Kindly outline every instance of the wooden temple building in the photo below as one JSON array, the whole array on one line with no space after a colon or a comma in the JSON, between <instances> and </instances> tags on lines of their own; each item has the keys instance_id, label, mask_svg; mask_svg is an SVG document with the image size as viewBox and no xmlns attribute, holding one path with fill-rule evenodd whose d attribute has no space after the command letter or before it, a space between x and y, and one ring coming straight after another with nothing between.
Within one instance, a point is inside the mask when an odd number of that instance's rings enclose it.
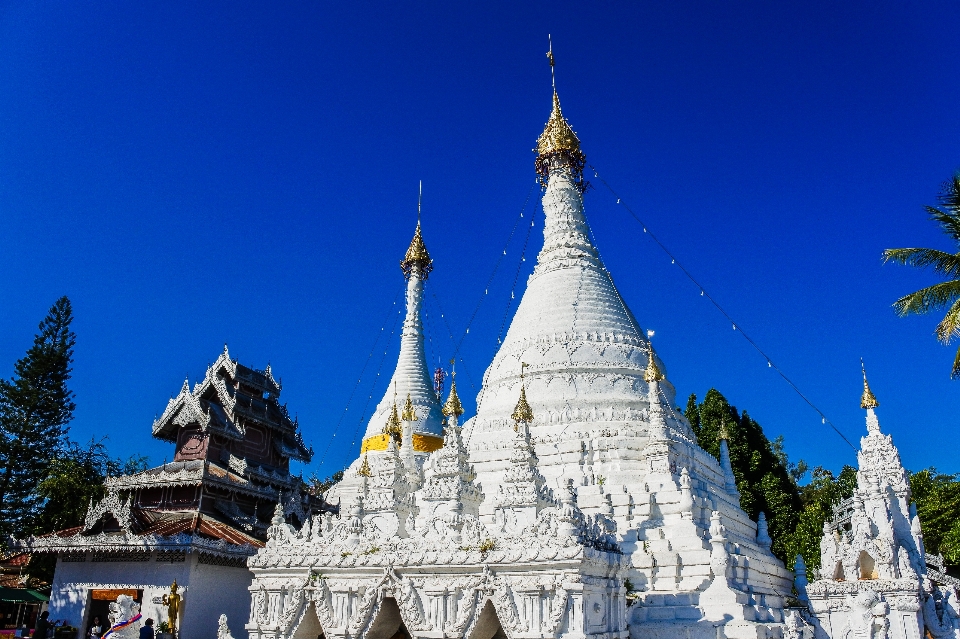
<instances>
[{"instance_id":1,"label":"wooden temple building","mask_svg":"<svg viewBox=\"0 0 960 639\"><path fill-rule=\"evenodd\" d=\"M161 599L175 580L183 596L179 624L185 636L217 636L217 619L207 611L218 609L240 620L249 614L251 574L246 559L262 547L275 510L282 510L287 520L300 524L327 508L321 497L309 493L302 478L291 474L290 461L309 462L313 452L303 443L298 424L279 401L281 389L270 368L256 370L232 360L226 348L192 390L187 381L152 426L153 437L175 444L174 461L135 474L107 478L105 499L90 505L82 526L20 542L25 551L56 554L57 562L49 606L51 619L61 619L80 628L84 637L95 616L105 623L109 603L119 594L130 594L142 607L142 614L159 622L168 618Z\"/></svg>"}]
</instances>

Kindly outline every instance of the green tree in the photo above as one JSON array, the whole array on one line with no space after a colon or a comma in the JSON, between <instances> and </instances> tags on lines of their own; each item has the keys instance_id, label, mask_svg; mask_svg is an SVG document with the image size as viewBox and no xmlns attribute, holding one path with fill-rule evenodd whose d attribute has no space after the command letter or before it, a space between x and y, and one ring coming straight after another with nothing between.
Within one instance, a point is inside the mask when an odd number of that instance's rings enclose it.
<instances>
[{"instance_id":1,"label":"green tree","mask_svg":"<svg viewBox=\"0 0 960 639\"><path fill-rule=\"evenodd\" d=\"M798 522L802 504L798 487L783 449L782 439L777 443L771 442L764 434L761 426L744 411L740 413L715 389L710 389L698 405L695 394L689 397L685 415L690 422L701 446L716 458L720 458L720 441L724 433L727 438L731 464L741 498L741 507L755 521L762 511L766 515L774 554L786 563L792 566L791 536ZM796 474L802 466L805 471L805 465L801 462L792 468Z\"/></svg>"},{"instance_id":2,"label":"green tree","mask_svg":"<svg viewBox=\"0 0 960 639\"><path fill-rule=\"evenodd\" d=\"M911 492L921 524L926 552L933 554L942 554L948 563L955 564L960 563L960 475L950 475L940 473L932 467L911 474Z\"/></svg>"},{"instance_id":3,"label":"green tree","mask_svg":"<svg viewBox=\"0 0 960 639\"><path fill-rule=\"evenodd\" d=\"M841 472L835 476L831 471L818 466L811 471L811 482L800 487L802 507L797 524L787 544L790 561L787 567L792 567L792 562L796 555L802 555L808 570L812 571L820 567L820 543L822 536L824 523L833 517L833 507L852 495L856 485L856 469L850 466L844 466Z\"/></svg>"},{"instance_id":4,"label":"green tree","mask_svg":"<svg viewBox=\"0 0 960 639\"><path fill-rule=\"evenodd\" d=\"M35 490L39 503L36 514L32 518L31 534L41 535L72 528L82 524L91 500L97 502L105 496L104 481L110 476L140 472L147 469L147 457L137 456L124 460L112 458L103 442L91 440L85 448L74 442L67 442L56 457L51 460L42 479ZM52 580L55 561L53 555L34 555L26 571L30 577L48 583Z\"/></svg>"},{"instance_id":5,"label":"green tree","mask_svg":"<svg viewBox=\"0 0 960 639\"><path fill-rule=\"evenodd\" d=\"M321 496L337 483L343 479L345 470L340 470L325 479L320 479L316 474L312 474L307 483L307 491L313 495Z\"/></svg>"},{"instance_id":6,"label":"green tree","mask_svg":"<svg viewBox=\"0 0 960 639\"><path fill-rule=\"evenodd\" d=\"M41 499L35 490L45 475L48 465L62 447L64 437L75 408L72 391L66 385L70 378L75 336L70 327L73 318L71 304L67 297L60 297L40 324L32 346L15 365L13 378L0 381L0 531L19 536L28 531Z\"/></svg>"},{"instance_id":7,"label":"green tree","mask_svg":"<svg viewBox=\"0 0 960 639\"><path fill-rule=\"evenodd\" d=\"M947 312L936 328L936 335L943 344L948 345L955 336L960 335L960 172L945 184L938 199L941 206L926 206L925 208L931 219L940 225L942 231L954 241L959 252L954 253L928 248L912 248L886 249L883 254L883 260L920 268L932 268L935 273L947 279L946 281L923 288L899 299L893 305L898 315L923 314L947 308ZM957 350L950 377L960 378L960 349Z\"/></svg>"}]
</instances>

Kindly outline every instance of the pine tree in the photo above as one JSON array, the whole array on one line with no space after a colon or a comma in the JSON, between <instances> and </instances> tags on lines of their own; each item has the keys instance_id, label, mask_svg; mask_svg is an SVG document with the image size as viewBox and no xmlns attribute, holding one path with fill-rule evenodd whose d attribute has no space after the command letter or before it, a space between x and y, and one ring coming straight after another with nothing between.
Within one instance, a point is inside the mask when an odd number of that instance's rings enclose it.
<instances>
[{"instance_id":1,"label":"pine tree","mask_svg":"<svg viewBox=\"0 0 960 639\"><path fill-rule=\"evenodd\" d=\"M36 490L46 473L49 464L61 448L74 410L73 394L66 385L70 378L75 335L70 329L73 316L70 302L67 297L60 297L39 326L33 345L14 367L14 376L9 380L0 380L0 531L20 537L29 530L41 499Z\"/></svg>"},{"instance_id":2,"label":"pine tree","mask_svg":"<svg viewBox=\"0 0 960 639\"><path fill-rule=\"evenodd\" d=\"M715 389L709 389L702 403L697 404L695 394L689 398L685 415L693 427L699 443L704 449L719 460L720 454L720 440L726 434L732 468L740 495L741 508L755 521L763 511L767 518L773 553L790 566L794 563L790 554L791 536L798 523L801 506L800 491L791 473L791 467L783 451L781 442L773 443L765 436L760 424L750 418L746 411L740 413ZM792 467L796 471L802 468L802 463Z\"/></svg>"}]
</instances>

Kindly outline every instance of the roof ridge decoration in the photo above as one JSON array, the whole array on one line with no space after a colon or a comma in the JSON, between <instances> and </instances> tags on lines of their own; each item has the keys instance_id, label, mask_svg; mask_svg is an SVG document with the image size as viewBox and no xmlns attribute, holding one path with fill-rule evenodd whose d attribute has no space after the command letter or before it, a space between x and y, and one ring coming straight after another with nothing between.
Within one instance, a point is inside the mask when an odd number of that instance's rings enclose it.
<instances>
[{"instance_id":1,"label":"roof ridge decoration","mask_svg":"<svg viewBox=\"0 0 960 639\"><path fill-rule=\"evenodd\" d=\"M95 505L91 497L85 517L82 532L86 532L90 530L108 513L114 517L125 532L130 532L132 523L131 507L132 503L132 497L128 496L125 502L121 501L119 492L111 489L104 498Z\"/></svg>"},{"instance_id":2,"label":"roof ridge decoration","mask_svg":"<svg viewBox=\"0 0 960 639\"><path fill-rule=\"evenodd\" d=\"M404 274L405 278L409 279L412 275L416 275L420 280L426 280L429 274L433 269L433 261L430 257L422 237L420 220L418 220L414 236L400 264L401 269Z\"/></svg>"}]
</instances>

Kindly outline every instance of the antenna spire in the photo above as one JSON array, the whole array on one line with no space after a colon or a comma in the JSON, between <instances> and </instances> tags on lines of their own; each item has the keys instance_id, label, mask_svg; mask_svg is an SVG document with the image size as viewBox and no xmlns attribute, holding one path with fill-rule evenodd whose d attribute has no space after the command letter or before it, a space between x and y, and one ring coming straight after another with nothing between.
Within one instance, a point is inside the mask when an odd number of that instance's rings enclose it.
<instances>
[{"instance_id":1,"label":"antenna spire","mask_svg":"<svg viewBox=\"0 0 960 639\"><path fill-rule=\"evenodd\" d=\"M549 46L548 51L546 54L550 65L552 85L555 93L556 90L555 83L554 63L555 64L554 56L552 52L552 36L548 33L548 40Z\"/></svg>"},{"instance_id":2,"label":"antenna spire","mask_svg":"<svg viewBox=\"0 0 960 639\"><path fill-rule=\"evenodd\" d=\"M420 180L419 183L418 207L418 213L417 211L418 219L418 225L419 225L421 213L422 191L422 180Z\"/></svg>"}]
</instances>

